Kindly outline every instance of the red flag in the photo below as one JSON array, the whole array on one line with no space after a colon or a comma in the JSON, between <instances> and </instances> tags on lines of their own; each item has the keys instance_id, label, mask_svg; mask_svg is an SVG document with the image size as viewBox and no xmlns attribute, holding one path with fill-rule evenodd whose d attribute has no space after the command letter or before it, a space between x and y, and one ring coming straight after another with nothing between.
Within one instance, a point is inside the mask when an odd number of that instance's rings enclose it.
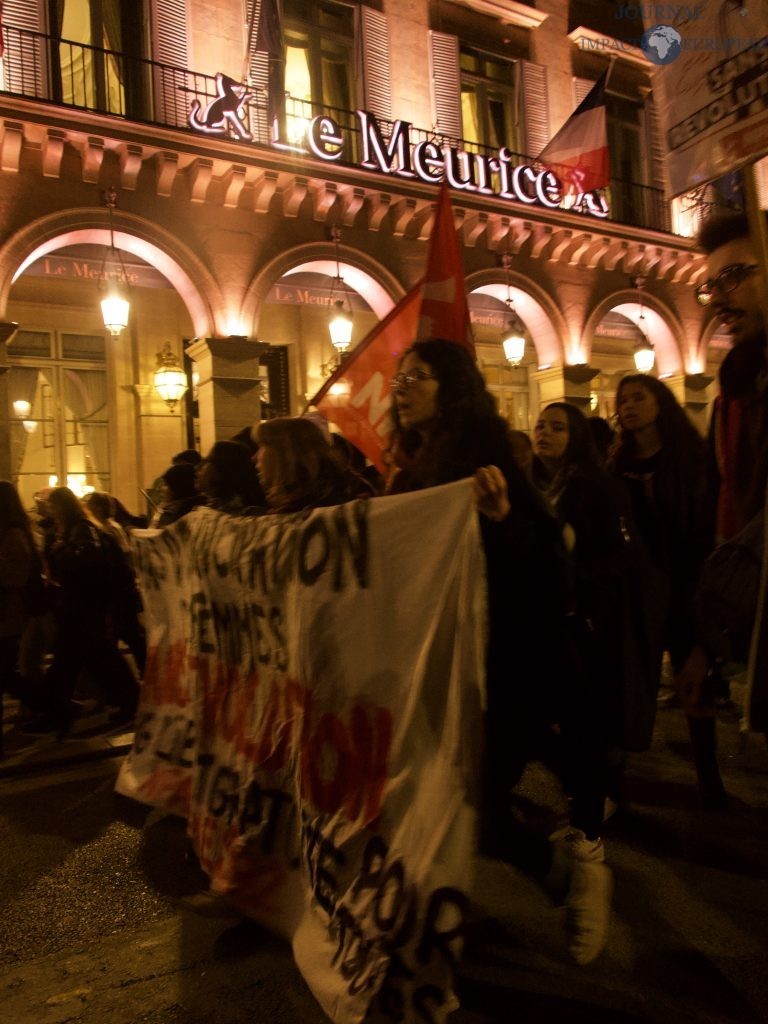
<instances>
[{"instance_id":1,"label":"red flag","mask_svg":"<svg viewBox=\"0 0 768 1024\"><path fill-rule=\"evenodd\" d=\"M359 449L381 472L386 471L382 453L391 429L389 394L391 381L402 353L414 341L421 301L421 283L405 295L383 320L359 343L308 404L314 406L331 422L338 426L345 438Z\"/></svg>"},{"instance_id":2,"label":"red flag","mask_svg":"<svg viewBox=\"0 0 768 1024\"><path fill-rule=\"evenodd\" d=\"M560 178L568 191L578 193L586 193L610 184L610 167L607 137L605 88L608 72L606 71L540 154L536 161L550 168Z\"/></svg>"},{"instance_id":3,"label":"red flag","mask_svg":"<svg viewBox=\"0 0 768 1024\"><path fill-rule=\"evenodd\" d=\"M444 180L441 187L437 203L435 221L431 236L426 274L422 288L422 300L417 338L421 340L432 337L442 338L464 345L475 355L464 282L464 270L454 223L448 187Z\"/></svg>"}]
</instances>

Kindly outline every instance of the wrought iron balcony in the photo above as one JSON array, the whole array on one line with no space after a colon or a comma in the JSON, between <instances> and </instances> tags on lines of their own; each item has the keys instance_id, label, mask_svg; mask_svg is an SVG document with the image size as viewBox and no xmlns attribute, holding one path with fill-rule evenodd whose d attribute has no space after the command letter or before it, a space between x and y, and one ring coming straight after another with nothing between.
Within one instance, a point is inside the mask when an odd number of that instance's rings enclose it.
<instances>
[{"instance_id":1,"label":"wrought iron balcony","mask_svg":"<svg viewBox=\"0 0 768 1024\"><path fill-rule=\"evenodd\" d=\"M0 65L0 91L131 121L194 133L188 119L193 108L202 117L221 96L218 77L159 62L7 26L3 27L5 50ZM661 190L636 182L614 179L606 193L610 221L663 232L673 232L669 205ZM360 123L353 111L334 109L287 96L280 120L282 141L303 149L300 141L306 123L319 113L333 118L350 141L349 160L359 159L362 146ZM223 122L221 129L209 128L209 133L260 147L272 148L269 138L266 90L249 87L237 125L234 117ZM432 131L411 127L410 136L413 142L429 142L491 157L499 152L470 140L457 139ZM513 153L513 161L535 166L535 158L522 153ZM378 121L384 139L389 138L395 122Z\"/></svg>"}]
</instances>

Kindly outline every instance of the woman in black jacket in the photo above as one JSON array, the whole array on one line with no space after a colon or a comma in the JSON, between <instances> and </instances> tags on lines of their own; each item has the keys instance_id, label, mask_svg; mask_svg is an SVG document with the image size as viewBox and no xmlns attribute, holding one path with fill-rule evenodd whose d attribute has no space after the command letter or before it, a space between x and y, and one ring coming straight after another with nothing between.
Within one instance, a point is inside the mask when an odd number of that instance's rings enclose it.
<instances>
[{"instance_id":1,"label":"woman in black jacket","mask_svg":"<svg viewBox=\"0 0 768 1024\"><path fill-rule=\"evenodd\" d=\"M571 677L565 686L560 657L564 645L567 572L557 525L516 464L506 422L497 414L494 401L469 351L455 343L435 339L417 342L405 353L392 383L393 450L398 468L389 493L401 493L473 477L487 564L489 623L486 675L487 682L486 747L481 800L481 845L487 853L502 854L510 831L510 790L519 779L526 762L539 753L538 743L554 722L563 722L562 692L576 685ZM602 845L598 842L588 871L570 870L571 952L581 964L593 959L604 945L611 877L602 862ZM602 795L595 791L595 756L576 736L565 755L578 751L564 766L574 798L574 823L580 829L587 804L596 807L602 817ZM579 899L589 888L587 913Z\"/></svg>"},{"instance_id":2,"label":"woman in black jacket","mask_svg":"<svg viewBox=\"0 0 768 1024\"><path fill-rule=\"evenodd\" d=\"M635 520L644 541L649 560L656 572L658 624L654 657L659 677L663 651L668 650L674 671L679 673L697 640L694 611L694 594L701 566L714 544L715 499L708 485L705 444L664 382L636 373L622 379L617 390L616 407L621 430L613 461L614 472L623 479L630 492ZM722 805L726 798L716 759L714 712L708 717L687 717L701 793L706 804Z\"/></svg>"},{"instance_id":3,"label":"woman in black jacket","mask_svg":"<svg viewBox=\"0 0 768 1024\"><path fill-rule=\"evenodd\" d=\"M110 615L121 596L114 588L125 585L124 577L116 569L111 541L90 517L78 498L68 487L57 487L50 493L49 508L56 532L46 541L45 558L49 577L54 585L57 628L52 665L45 679L50 710L48 718L42 725L63 738L70 729L74 713L72 697L80 670L87 669L114 710L111 721L115 724L126 724L133 718L138 700L138 685L125 660L118 650Z\"/></svg>"}]
</instances>

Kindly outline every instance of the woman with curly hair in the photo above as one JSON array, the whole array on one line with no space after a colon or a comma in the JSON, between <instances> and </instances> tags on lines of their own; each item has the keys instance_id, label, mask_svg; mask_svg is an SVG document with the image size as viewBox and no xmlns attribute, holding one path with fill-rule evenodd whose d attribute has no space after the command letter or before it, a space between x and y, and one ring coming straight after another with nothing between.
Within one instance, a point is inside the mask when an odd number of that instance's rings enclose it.
<instances>
[{"instance_id":1,"label":"woman with curly hair","mask_svg":"<svg viewBox=\"0 0 768 1024\"><path fill-rule=\"evenodd\" d=\"M714 545L715 499L708 486L705 444L670 390L662 381L640 374L624 377L617 388L616 404L620 433L613 459L613 471L623 479L630 492L635 520L658 578L658 639L654 654L660 675L663 650L668 650L674 671L679 672L697 642L693 598L701 564ZM714 710L711 699L704 708L689 709L688 723L702 798L707 804L722 805L726 798L716 759Z\"/></svg>"},{"instance_id":2,"label":"woman with curly hair","mask_svg":"<svg viewBox=\"0 0 768 1024\"><path fill-rule=\"evenodd\" d=\"M481 799L481 848L492 855L508 856L514 826L510 819L510 790L520 779L526 763L554 741L553 723L565 728L563 776L574 797L572 822L578 830L596 817L601 821L603 797L598 787L596 744L590 746L584 730L569 729L570 713L565 695L579 685L570 672L567 679L561 654L565 647L567 576L559 529L516 462L508 424L499 415L479 369L465 348L441 339L418 341L405 352L392 385L393 448L398 468L389 493L401 493L472 477L486 555L489 629L486 663L487 703ZM570 951L582 965L596 958L605 943L611 876L603 861L600 838L589 840L591 863L569 856L565 866L557 856L552 866L569 908Z\"/></svg>"}]
</instances>

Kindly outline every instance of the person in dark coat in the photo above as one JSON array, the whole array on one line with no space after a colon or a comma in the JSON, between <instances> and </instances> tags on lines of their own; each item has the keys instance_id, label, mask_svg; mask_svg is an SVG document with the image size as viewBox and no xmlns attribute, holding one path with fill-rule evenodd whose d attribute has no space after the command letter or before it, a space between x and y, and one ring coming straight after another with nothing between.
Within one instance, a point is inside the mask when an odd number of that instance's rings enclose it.
<instances>
[{"instance_id":1,"label":"person in dark coat","mask_svg":"<svg viewBox=\"0 0 768 1024\"><path fill-rule=\"evenodd\" d=\"M392 414L395 430L391 447L399 467L390 485L390 494L402 493L473 477L487 567L489 631L486 666L487 704L481 802L481 849L492 855L509 856L507 841L514 832L510 817L510 790L519 780L527 761L538 754L536 739L549 742L552 723L564 721L567 694L580 684L572 675L565 679L559 659L548 656L564 647L567 575L558 527L518 466L510 440L508 424L497 413L495 403L475 362L465 347L437 338L414 343L404 354L392 383ZM553 866L567 895L571 953L583 965L598 955L606 940L611 882L599 836L587 838L580 826L602 811L602 796L595 791L597 752L572 730L573 743L564 752L574 800L574 829L567 829L553 841Z\"/></svg>"},{"instance_id":2,"label":"person in dark coat","mask_svg":"<svg viewBox=\"0 0 768 1024\"><path fill-rule=\"evenodd\" d=\"M714 544L714 500L708 481L705 444L668 387L661 381L640 373L623 377L616 392L616 409L621 429L611 466L626 484L631 496L635 522L642 536L649 565L655 570L656 646L654 657L660 678L663 650L668 651L675 674L682 669L696 642L694 597L701 566ZM687 716L701 794L705 802L717 807L725 802L725 792L717 764L714 717Z\"/></svg>"},{"instance_id":3,"label":"person in dark coat","mask_svg":"<svg viewBox=\"0 0 768 1024\"><path fill-rule=\"evenodd\" d=\"M180 462L170 467L161 477L162 506L152 525L162 529L181 518L206 501L197 488L195 466L190 463Z\"/></svg>"}]
</instances>

